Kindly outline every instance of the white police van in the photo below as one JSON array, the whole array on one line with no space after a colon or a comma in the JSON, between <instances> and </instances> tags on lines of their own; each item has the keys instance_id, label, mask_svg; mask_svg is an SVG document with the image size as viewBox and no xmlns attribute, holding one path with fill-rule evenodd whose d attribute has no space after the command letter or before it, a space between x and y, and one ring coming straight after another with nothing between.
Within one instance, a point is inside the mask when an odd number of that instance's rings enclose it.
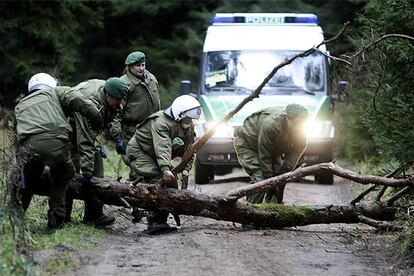
<instances>
[{"instance_id":1,"label":"white police van","mask_svg":"<svg viewBox=\"0 0 414 276\"><path fill-rule=\"evenodd\" d=\"M202 106L203 112L202 118L196 127L196 134L199 138L220 119L233 109L248 95L259 86L271 70L286 59L320 44L324 39L322 28L318 24L318 17L313 14L275 13L217 13L212 19L206 34L202 56L199 87L197 97ZM323 44L319 49L321 52L316 52L304 58L300 58L279 70L263 89L259 98L255 99L244 106L227 124L219 126L214 135L197 153L195 164L195 182L199 184L207 183L217 174L227 173L234 167L239 165L233 145L234 130L241 126L245 118L256 111L269 106L276 106L282 108L291 103L297 103L306 107L311 115L307 125L308 147L303 158L308 165L330 161L333 157L333 148L334 128L330 112L331 98L328 58L321 53L327 50ZM329 184L333 183L333 175L329 173L322 173L314 177L318 182ZM184 80L181 84L181 93L191 93L191 83Z\"/></svg>"}]
</instances>

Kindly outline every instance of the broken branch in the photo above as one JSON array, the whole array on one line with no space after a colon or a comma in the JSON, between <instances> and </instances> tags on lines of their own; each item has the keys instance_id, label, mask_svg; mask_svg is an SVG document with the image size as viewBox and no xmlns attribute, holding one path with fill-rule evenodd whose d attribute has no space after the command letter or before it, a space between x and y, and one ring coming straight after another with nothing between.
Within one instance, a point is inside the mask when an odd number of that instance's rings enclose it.
<instances>
[{"instance_id":1,"label":"broken branch","mask_svg":"<svg viewBox=\"0 0 414 276\"><path fill-rule=\"evenodd\" d=\"M338 176L363 184L375 184L394 187L414 186L414 178L394 179L371 175L361 175L330 162L331 163L323 163L307 167L300 167L296 170L249 185L238 188L229 192L227 196L233 196L238 198L255 193L260 192L279 185L298 180L308 175L313 175L322 172L330 172Z\"/></svg>"}]
</instances>

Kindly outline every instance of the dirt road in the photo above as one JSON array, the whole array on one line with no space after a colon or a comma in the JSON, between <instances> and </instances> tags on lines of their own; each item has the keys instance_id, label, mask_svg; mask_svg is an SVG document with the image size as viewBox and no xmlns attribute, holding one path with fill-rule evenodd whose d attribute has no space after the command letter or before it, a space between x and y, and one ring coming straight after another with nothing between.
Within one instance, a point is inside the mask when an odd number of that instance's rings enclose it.
<instances>
[{"instance_id":1,"label":"dirt road","mask_svg":"<svg viewBox=\"0 0 414 276\"><path fill-rule=\"evenodd\" d=\"M353 225L340 224L307 226L280 230L261 230L243 231L238 223L222 222L204 218L182 217L183 225L176 233L158 236L150 236L142 232L146 226L144 222L135 225L118 215L118 221L107 238L96 250L81 252L81 261L76 271L71 272L66 275L388 275L398 273L391 265L391 257L388 249L395 237L390 234L375 234L372 228L361 224ZM330 186L318 185L309 180L300 183L292 183L287 185L285 196L285 204L336 204L347 203L352 198L349 185L341 180ZM226 193L229 189L248 184L239 180L246 180L240 171L219 178L216 184L189 186L193 191L214 194Z\"/></svg>"}]
</instances>

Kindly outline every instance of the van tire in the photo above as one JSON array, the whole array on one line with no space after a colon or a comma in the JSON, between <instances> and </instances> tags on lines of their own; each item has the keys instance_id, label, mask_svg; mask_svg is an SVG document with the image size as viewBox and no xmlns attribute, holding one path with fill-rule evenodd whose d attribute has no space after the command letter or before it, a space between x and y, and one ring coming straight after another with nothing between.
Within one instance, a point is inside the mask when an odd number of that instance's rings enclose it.
<instances>
[{"instance_id":1,"label":"van tire","mask_svg":"<svg viewBox=\"0 0 414 276\"><path fill-rule=\"evenodd\" d=\"M319 184L332 185L334 182L334 175L331 173L322 173L315 175L315 179Z\"/></svg>"},{"instance_id":2,"label":"van tire","mask_svg":"<svg viewBox=\"0 0 414 276\"><path fill-rule=\"evenodd\" d=\"M214 179L214 167L211 165L202 165L196 158L195 167L195 183L198 184L205 184L209 183L210 180Z\"/></svg>"}]
</instances>

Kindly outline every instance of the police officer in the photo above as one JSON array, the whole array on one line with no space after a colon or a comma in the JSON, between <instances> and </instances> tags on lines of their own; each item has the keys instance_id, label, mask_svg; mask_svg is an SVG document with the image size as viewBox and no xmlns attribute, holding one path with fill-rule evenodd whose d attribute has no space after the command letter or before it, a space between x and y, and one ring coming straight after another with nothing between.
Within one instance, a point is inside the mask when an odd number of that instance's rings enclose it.
<instances>
[{"instance_id":1,"label":"police officer","mask_svg":"<svg viewBox=\"0 0 414 276\"><path fill-rule=\"evenodd\" d=\"M15 107L17 139L21 148L20 153L23 158L23 149L28 150L28 156L23 169L23 177L25 189L21 190L21 202L25 211L28 207L35 187L40 184L40 179L46 164L50 169L51 181L48 217L48 227L52 229L63 227L65 215L65 197L68 185L75 172L70 156L70 145L69 136L71 131L66 112L79 112L90 120L90 127L96 130L102 127L102 119L98 109L93 102L86 98L76 89L68 87L57 87L58 83L55 78L45 73L40 73L31 77L28 84L28 93Z\"/></svg>"},{"instance_id":2,"label":"police officer","mask_svg":"<svg viewBox=\"0 0 414 276\"><path fill-rule=\"evenodd\" d=\"M309 115L307 109L300 105L296 104L289 104L283 111L278 108L267 108L254 113L246 118L235 139L234 144L238 159L242 167L250 176L252 183L261 181L268 178L285 173L295 168L307 146L306 136L304 132L303 125ZM258 204L262 203L265 193L261 192L247 197L247 201L253 204ZM272 199L270 198L275 191L278 203L282 203L283 199L284 185L279 187L274 191L269 191L267 201Z\"/></svg>"},{"instance_id":3,"label":"police officer","mask_svg":"<svg viewBox=\"0 0 414 276\"><path fill-rule=\"evenodd\" d=\"M182 156L188 146L192 144L194 137L194 128L193 119L198 119L201 114L201 108L199 102L194 98L188 95L184 95L176 98L170 107L163 111L159 111L149 116L144 122L137 126L136 132L128 144L127 149L127 156L135 174L142 178L146 182L151 183L155 183L162 178L167 183L167 187L177 188L177 182L175 177L171 170L172 166L171 161L174 157ZM169 231L174 231L177 229L167 224L168 212L161 210L155 210L147 215L148 225L147 234L154 234ZM193 162L189 162L183 172L183 176L187 176Z\"/></svg>"},{"instance_id":4,"label":"police officer","mask_svg":"<svg viewBox=\"0 0 414 276\"><path fill-rule=\"evenodd\" d=\"M134 134L136 129L136 126L146 119L151 114L161 109L158 82L155 76L146 69L146 57L144 52L136 51L131 53L126 57L124 74L120 78L129 85L129 93L125 100L122 113L116 118L112 124L111 131L115 141L116 150L118 154L122 154L122 158L125 164L129 165L128 158L125 157L127 144ZM133 208L132 214L134 217L133 222L139 222L145 211L139 208ZM132 169L130 169L129 179L133 179L137 178Z\"/></svg>"},{"instance_id":5,"label":"police officer","mask_svg":"<svg viewBox=\"0 0 414 276\"><path fill-rule=\"evenodd\" d=\"M81 172L84 178L84 182L89 185L93 185L97 183L92 176L103 177L103 162L102 157L106 158L106 151L101 147L98 149L95 144L99 132L108 127L110 123L119 112L122 99L128 94L128 87L126 83L119 78L113 77L105 81L96 79L86 81L81 83L75 87L87 98L91 100L99 109L103 122L103 128L96 132L91 130L88 126L88 120L80 113L74 113L72 126L75 132L72 138L72 158L77 172ZM114 216L103 214L103 204L99 201L91 194L91 198L85 201L85 210L83 222L92 224L97 227L102 227L111 224L115 221ZM68 199L67 202L67 208L66 221L70 221L70 215L73 200Z\"/></svg>"},{"instance_id":6,"label":"police officer","mask_svg":"<svg viewBox=\"0 0 414 276\"><path fill-rule=\"evenodd\" d=\"M146 65L145 54L138 51L136 51L129 54L125 61L125 73L120 77L129 86L129 92L126 98L121 116L114 121L111 128L111 132L114 137L116 144L116 149L119 154L126 154L126 145L135 133L136 125L144 121L147 117L161 108L160 104L159 87L158 82L154 75L149 72L145 67Z\"/></svg>"}]
</instances>

